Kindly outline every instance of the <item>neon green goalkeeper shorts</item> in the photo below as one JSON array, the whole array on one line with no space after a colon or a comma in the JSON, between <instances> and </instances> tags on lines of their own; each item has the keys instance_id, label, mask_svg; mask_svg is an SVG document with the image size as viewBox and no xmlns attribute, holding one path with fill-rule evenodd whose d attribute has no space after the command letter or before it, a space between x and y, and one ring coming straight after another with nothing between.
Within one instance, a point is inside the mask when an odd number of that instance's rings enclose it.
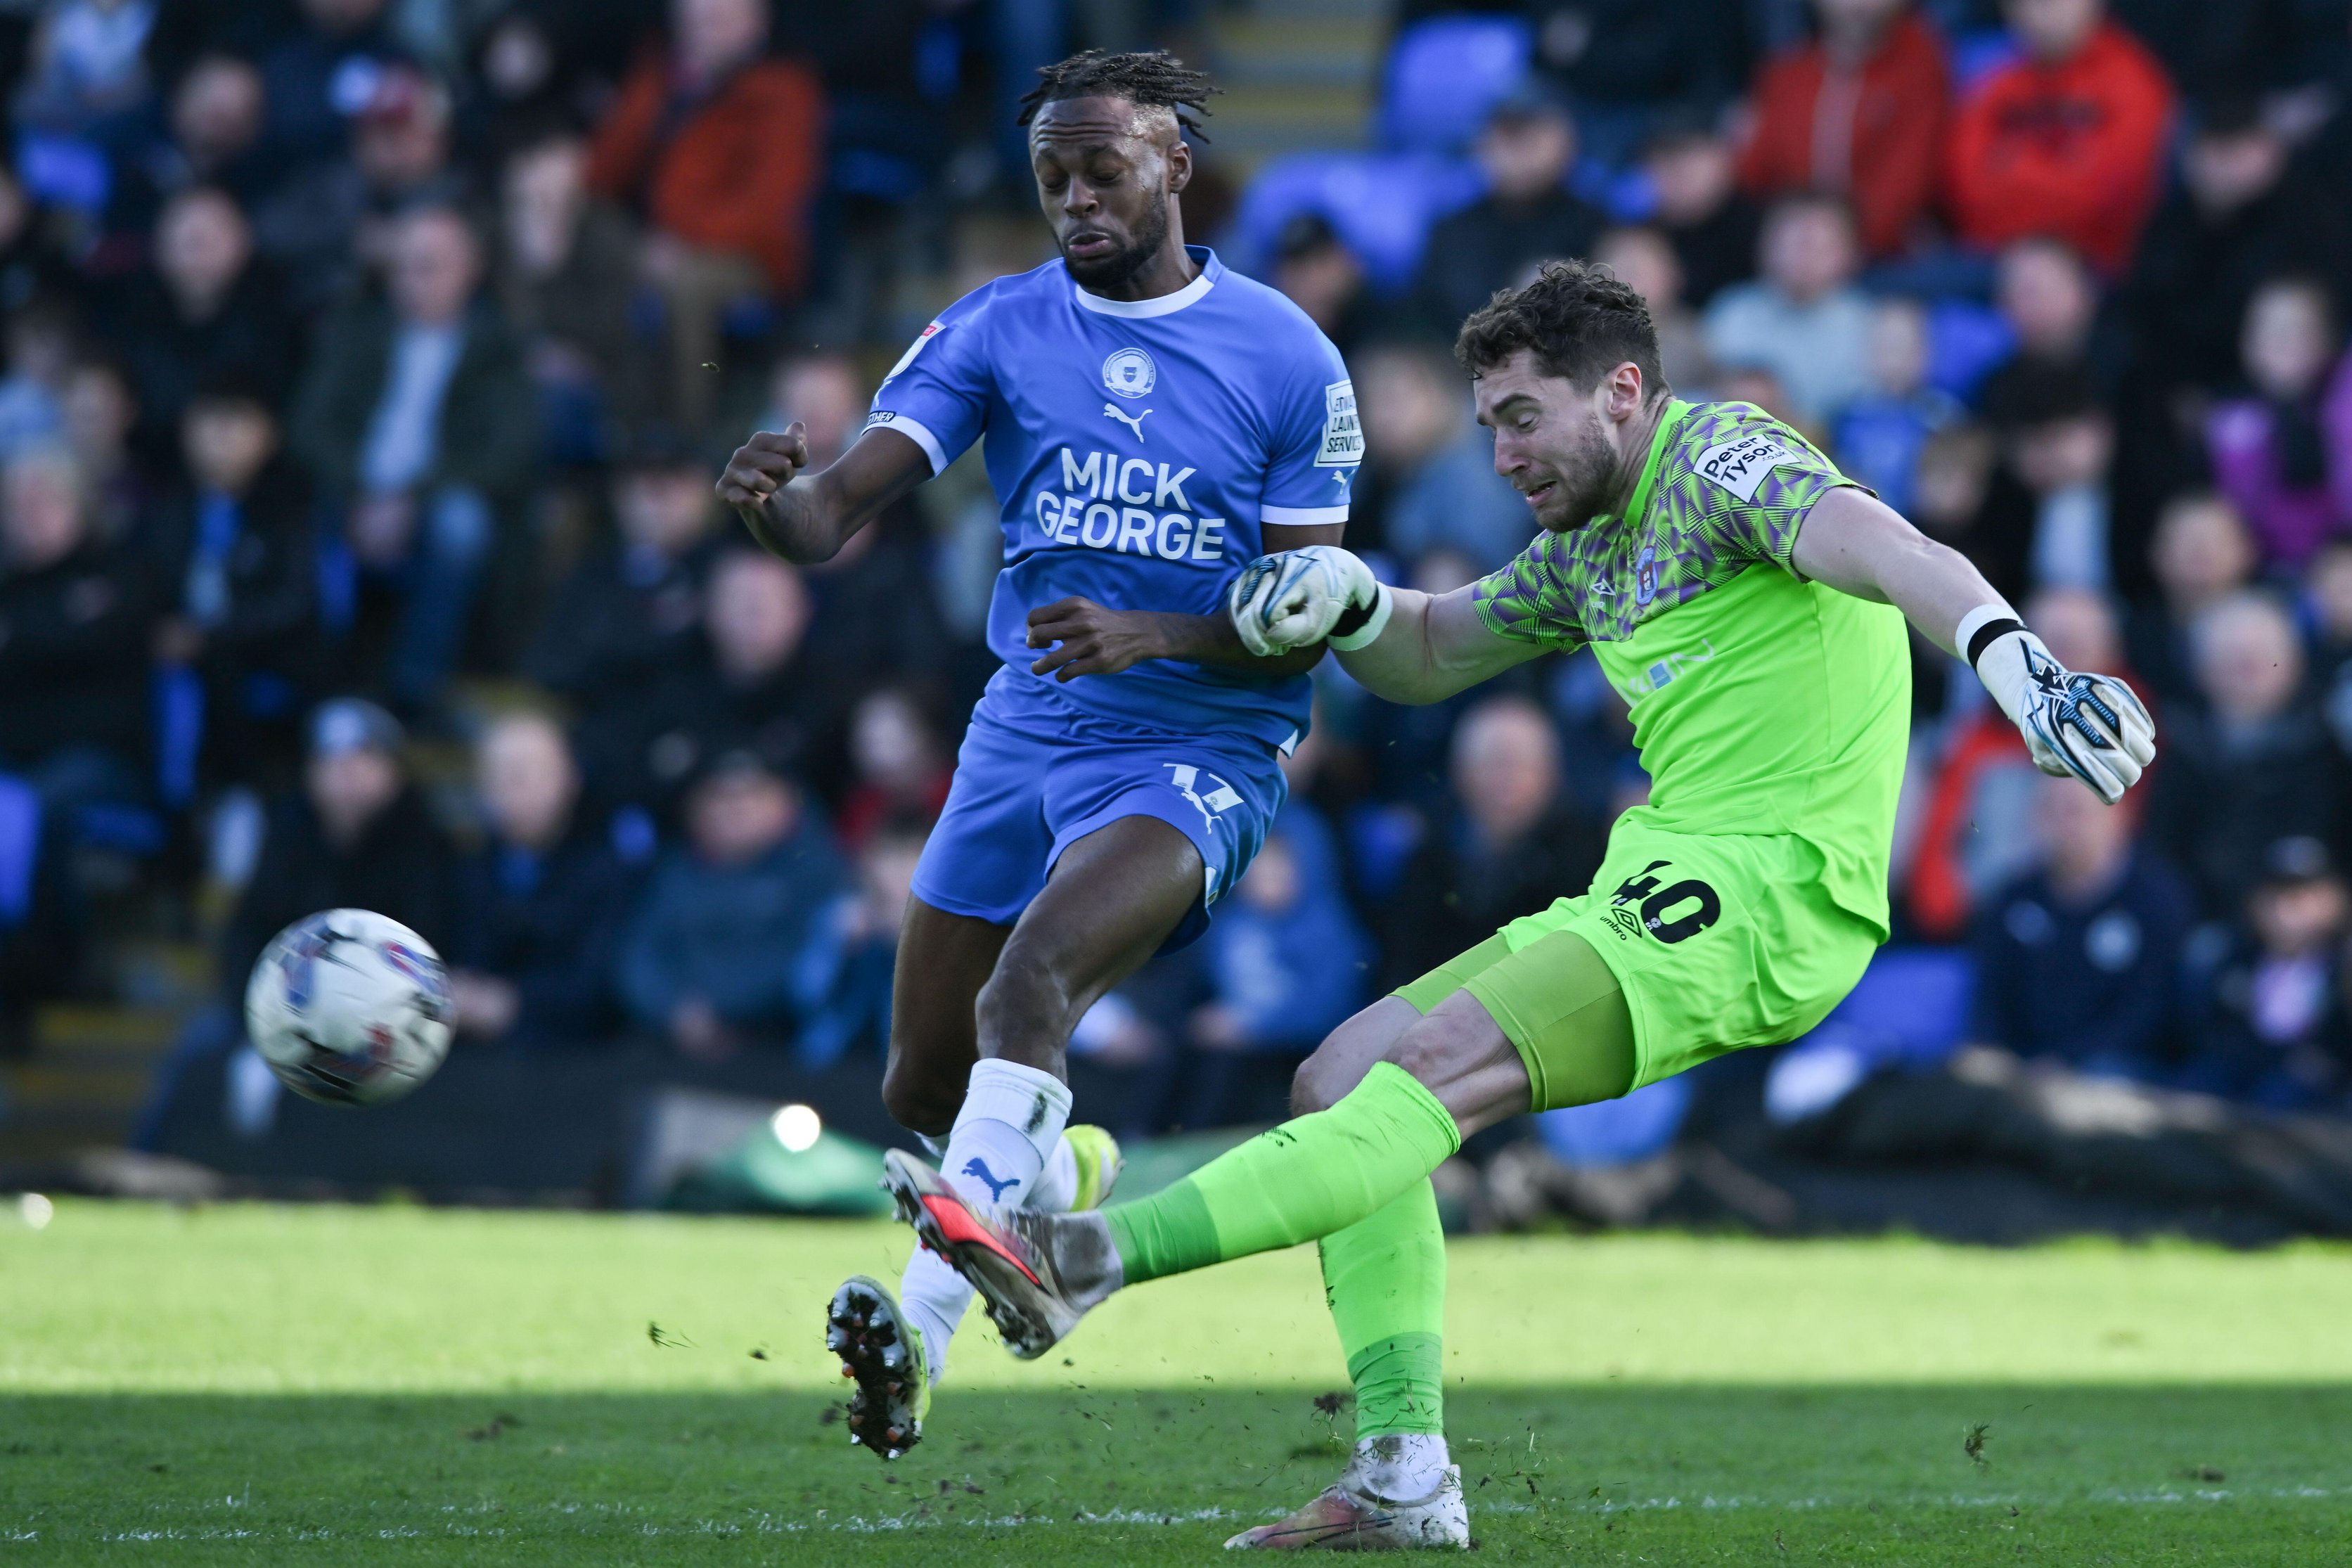
<instances>
[{"instance_id":1,"label":"neon green goalkeeper shorts","mask_svg":"<svg viewBox=\"0 0 2352 1568\"><path fill-rule=\"evenodd\" d=\"M1685 835L1620 823L1591 891L1508 923L1493 938L1394 993L1424 1015L1457 989L1474 994L1513 1042L1529 1072L1536 1110L1589 1101L1595 1050L1607 1051L1607 1011L1594 1007L1597 978L1586 955L1560 945L1571 936L1589 945L1618 984L1631 1021L1633 1068L1630 1089L1665 1079L1735 1048L1789 1041L1813 1028L1858 981L1882 936L1871 921L1833 903L1821 889L1819 852L1793 837Z\"/></svg>"}]
</instances>

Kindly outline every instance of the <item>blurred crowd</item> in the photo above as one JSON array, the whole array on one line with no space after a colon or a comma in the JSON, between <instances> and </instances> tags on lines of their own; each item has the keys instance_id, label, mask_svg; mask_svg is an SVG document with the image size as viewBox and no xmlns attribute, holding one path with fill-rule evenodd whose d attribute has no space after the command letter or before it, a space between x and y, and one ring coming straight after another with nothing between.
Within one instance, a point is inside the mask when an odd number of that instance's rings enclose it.
<instances>
[{"instance_id":1,"label":"blurred crowd","mask_svg":"<svg viewBox=\"0 0 2352 1568\"><path fill-rule=\"evenodd\" d=\"M1172 47L1210 66L1217 5L1171 0L19 0L0 9L14 150L0 196L0 1050L29 1050L39 1001L122 994L124 944L155 935L212 945L218 989L174 1062L235 1048L244 973L279 925L321 906L365 905L415 926L450 962L463 1047L566 1050L648 1037L698 1060L780 1052L814 1070L880 1046L907 885L989 661L978 636L998 546L994 501L970 458L811 571L760 554L710 497L719 462L748 431L803 419L820 463L853 439L879 374L945 301L1050 256L1007 107L1037 66L1079 45ZM1543 0L1471 5L1397 6L1363 145L1242 168L1205 144L1187 230L1296 300L1349 356L1370 445L1349 541L1394 580L1446 590L1507 560L1529 532L1523 503L1496 478L1447 345L1463 313L1556 255L1597 258L1647 296L1679 395L1750 400L1788 419L2011 595L2068 665L2126 674L2158 710L2163 754L2148 787L2115 812L2040 775L1962 669L1920 643L1892 952L1956 977L1906 994L1937 1018L1874 1024L1866 987L1839 1037L1864 1066L1929 1038L2284 1110L2342 1106L2352 1081L2347 794L2352 707L2352 3L2336 0ZM1612 817L1645 792L1622 706L1590 660L1546 660L1431 710L1381 705L1328 666L1283 818L1204 942L1156 963L1088 1016L1074 1046L1136 1083L1127 1131L1221 1124L1277 1110L1291 1064L1349 1011L1590 879Z\"/></svg>"}]
</instances>

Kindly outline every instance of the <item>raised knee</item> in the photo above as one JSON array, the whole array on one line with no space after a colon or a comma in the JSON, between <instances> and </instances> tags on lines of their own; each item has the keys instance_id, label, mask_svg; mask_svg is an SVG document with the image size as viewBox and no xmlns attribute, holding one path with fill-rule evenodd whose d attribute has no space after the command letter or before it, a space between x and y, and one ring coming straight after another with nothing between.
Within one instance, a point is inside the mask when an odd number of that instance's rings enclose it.
<instances>
[{"instance_id":1,"label":"raised knee","mask_svg":"<svg viewBox=\"0 0 2352 1568\"><path fill-rule=\"evenodd\" d=\"M961 1104L964 1083L949 1083L937 1075L908 1067L903 1058L894 1060L887 1070L880 1093L887 1111L897 1123L916 1133L941 1139L950 1132Z\"/></svg>"},{"instance_id":2,"label":"raised knee","mask_svg":"<svg viewBox=\"0 0 2352 1568\"><path fill-rule=\"evenodd\" d=\"M1323 1053L1319 1052L1302 1062L1295 1073L1291 1091L1291 1108L1293 1115L1304 1115L1330 1109L1353 1085L1339 1083L1338 1072Z\"/></svg>"},{"instance_id":3,"label":"raised knee","mask_svg":"<svg viewBox=\"0 0 2352 1568\"><path fill-rule=\"evenodd\" d=\"M1391 1044L1381 1058L1425 1084L1443 1070L1454 1050L1454 1043L1443 1029L1427 1025L1425 1019L1423 1025L1404 1030Z\"/></svg>"},{"instance_id":4,"label":"raised knee","mask_svg":"<svg viewBox=\"0 0 2352 1568\"><path fill-rule=\"evenodd\" d=\"M1066 989L1051 964L1041 955L1018 943L1009 944L977 996L977 1009L983 1033L1014 1031L1024 1034L1035 1030L1066 1032L1071 1021L1056 1016L1065 1009Z\"/></svg>"}]
</instances>

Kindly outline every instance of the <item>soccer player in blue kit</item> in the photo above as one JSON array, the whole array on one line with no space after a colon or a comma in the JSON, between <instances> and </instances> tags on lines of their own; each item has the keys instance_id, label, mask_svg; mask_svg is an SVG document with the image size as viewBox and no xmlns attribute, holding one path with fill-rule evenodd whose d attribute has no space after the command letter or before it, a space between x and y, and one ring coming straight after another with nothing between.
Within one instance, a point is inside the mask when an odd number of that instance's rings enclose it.
<instances>
[{"instance_id":1,"label":"soccer player in blue kit","mask_svg":"<svg viewBox=\"0 0 2352 1568\"><path fill-rule=\"evenodd\" d=\"M828 560L858 528L981 439L1004 533L987 637L1003 663L972 715L945 811L920 860L898 949L884 1100L893 1117L940 1151L942 1174L980 1200L1060 1210L1097 1204L1117 1174L1117 1146L1098 1129L1067 1128L1066 1041L1086 1009L1158 952L1192 941L1252 859L1286 793L1279 761L1305 731L1316 647L1270 658L1250 655L1223 610L1227 585L1256 556L1339 541L1362 446L1348 374L1336 349L1294 304L1184 242L1179 200L1192 173L1184 134L1213 87L1168 55L1087 52L1048 68L1023 103L1037 190L1060 259L976 289L927 327L885 380L859 439L829 468L811 473L802 428L754 435L732 458L718 489L765 547L795 563ZM898 1292L863 1275L844 1284L828 1310L828 1342L855 1381L850 1435L887 1459L913 1444L971 1289L939 1257L918 1250Z\"/></svg>"}]
</instances>

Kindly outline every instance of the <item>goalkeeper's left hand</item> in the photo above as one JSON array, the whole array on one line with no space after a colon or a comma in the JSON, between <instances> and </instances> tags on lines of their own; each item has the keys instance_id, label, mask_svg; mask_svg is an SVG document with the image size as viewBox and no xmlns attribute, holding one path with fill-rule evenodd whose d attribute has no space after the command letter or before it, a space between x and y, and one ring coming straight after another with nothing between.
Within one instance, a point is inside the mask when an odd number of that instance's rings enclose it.
<instances>
[{"instance_id":1,"label":"goalkeeper's left hand","mask_svg":"<svg viewBox=\"0 0 2352 1568\"><path fill-rule=\"evenodd\" d=\"M1389 591L1357 555L1339 546L1314 545L1258 558L1248 564L1228 590L1228 612L1244 646L1255 657L1271 657L1327 640L1342 652L1368 646L1386 626L1391 605Z\"/></svg>"},{"instance_id":2,"label":"goalkeeper's left hand","mask_svg":"<svg viewBox=\"0 0 2352 1568\"><path fill-rule=\"evenodd\" d=\"M1975 668L1998 704L2022 733L2033 763L2046 774L2077 777L2106 804L2115 805L2155 759L2154 723L2148 711L2126 683L2115 677L2066 670L2035 635L2013 620L1988 624L1977 637L1985 646L1973 650Z\"/></svg>"}]
</instances>

